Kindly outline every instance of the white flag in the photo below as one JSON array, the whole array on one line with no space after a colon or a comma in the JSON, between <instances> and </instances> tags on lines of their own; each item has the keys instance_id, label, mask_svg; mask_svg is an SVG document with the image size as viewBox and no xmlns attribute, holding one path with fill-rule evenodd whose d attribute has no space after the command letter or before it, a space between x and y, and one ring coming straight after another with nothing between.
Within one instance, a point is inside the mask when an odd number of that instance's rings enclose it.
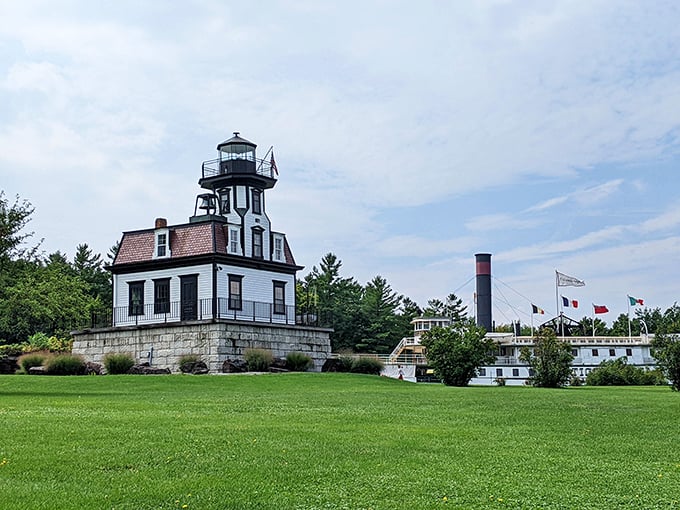
<instances>
[{"instance_id":1,"label":"white flag","mask_svg":"<svg viewBox=\"0 0 680 510\"><path fill-rule=\"evenodd\" d=\"M556 271L557 279L557 286L568 286L581 287L586 285L584 281L568 275Z\"/></svg>"}]
</instances>

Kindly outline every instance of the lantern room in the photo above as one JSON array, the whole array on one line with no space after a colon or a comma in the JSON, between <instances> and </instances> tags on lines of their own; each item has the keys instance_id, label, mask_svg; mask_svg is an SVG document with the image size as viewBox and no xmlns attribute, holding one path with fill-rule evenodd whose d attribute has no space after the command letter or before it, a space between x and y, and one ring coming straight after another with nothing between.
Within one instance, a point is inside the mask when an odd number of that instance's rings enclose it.
<instances>
[{"instance_id":1,"label":"lantern room","mask_svg":"<svg viewBox=\"0 0 680 510\"><path fill-rule=\"evenodd\" d=\"M218 159L204 161L202 167L202 175L199 181L200 186L213 192L236 185L244 185L263 190L272 188L276 182L276 171L272 155L269 161L256 158L256 144L239 136L239 132L234 132L234 136L217 145ZM266 153L271 154L272 148Z\"/></svg>"},{"instance_id":2,"label":"lantern room","mask_svg":"<svg viewBox=\"0 0 680 510\"><path fill-rule=\"evenodd\" d=\"M239 132L234 132L234 136L218 145L217 148L219 155L219 165L221 173L255 173L256 169L256 160L255 156L256 144L253 143L239 136Z\"/></svg>"}]
</instances>

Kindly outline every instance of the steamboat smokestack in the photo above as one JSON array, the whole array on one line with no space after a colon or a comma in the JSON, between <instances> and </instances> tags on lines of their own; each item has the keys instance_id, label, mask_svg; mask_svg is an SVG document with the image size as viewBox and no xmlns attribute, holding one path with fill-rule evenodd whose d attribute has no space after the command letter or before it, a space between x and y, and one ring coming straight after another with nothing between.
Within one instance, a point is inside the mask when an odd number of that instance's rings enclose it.
<instances>
[{"instance_id":1,"label":"steamboat smokestack","mask_svg":"<svg viewBox=\"0 0 680 510\"><path fill-rule=\"evenodd\" d=\"M476 322L478 326L483 326L487 332L492 332L492 314L491 291L491 254L484 253L475 254L476 264L476 292L477 296L476 315Z\"/></svg>"}]
</instances>

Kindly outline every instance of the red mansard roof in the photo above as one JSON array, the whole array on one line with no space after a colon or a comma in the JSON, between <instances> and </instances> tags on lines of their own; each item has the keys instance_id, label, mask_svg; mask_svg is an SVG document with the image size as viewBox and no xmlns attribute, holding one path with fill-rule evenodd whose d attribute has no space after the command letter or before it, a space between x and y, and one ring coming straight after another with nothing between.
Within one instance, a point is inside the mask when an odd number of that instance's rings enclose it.
<instances>
[{"instance_id":1,"label":"red mansard roof","mask_svg":"<svg viewBox=\"0 0 680 510\"><path fill-rule=\"evenodd\" d=\"M185 257L215 254L227 254L228 232L228 226L222 223L212 222L168 226L171 256L162 260L169 260ZM155 236L155 229L148 229L139 231L125 232L120 243L118 253L112 265L116 266L135 263L146 262L154 260ZM284 236L284 249L285 265L296 265L291 251L287 241Z\"/></svg>"}]
</instances>

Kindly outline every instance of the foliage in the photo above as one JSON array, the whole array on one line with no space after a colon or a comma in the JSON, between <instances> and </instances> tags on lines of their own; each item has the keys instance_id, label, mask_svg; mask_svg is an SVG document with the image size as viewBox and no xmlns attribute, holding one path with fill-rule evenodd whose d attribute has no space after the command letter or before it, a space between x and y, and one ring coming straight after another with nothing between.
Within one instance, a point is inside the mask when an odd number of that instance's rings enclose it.
<instances>
[{"instance_id":1,"label":"foliage","mask_svg":"<svg viewBox=\"0 0 680 510\"><path fill-rule=\"evenodd\" d=\"M71 350L73 341L69 338L60 338L54 335L50 336L42 332L38 332L28 337L28 341L24 344L24 352L44 351L57 352L70 352Z\"/></svg>"},{"instance_id":2,"label":"foliage","mask_svg":"<svg viewBox=\"0 0 680 510\"><path fill-rule=\"evenodd\" d=\"M38 367L43 365L49 356L49 352L32 352L20 356L18 360L18 364L22 372L27 374L32 367Z\"/></svg>"},{"instance_id":3,"label":"foliage","mask_svg":"<svg viewBox=\"0 0 680 510\"><path fill-rule=\"evenodd\" d=\"M535 337L533 350L526 346L521 348L520 360L529 364L534 373L529 379L533 386L555 388L565 386L570 380L572 374L571 365L573 358L570 344L558 339L554 331L549 328L541 328Z\"/></svg>"},{"instance_id":4,"label":"foliage","mask_svg":"<svg viewBox=\"0 0 680 510\"><path fill-rule=\"evenodd\" d=\"M357 373L373 375L379 375L385 366L380 359L368 356L360 356L353 358L350 371L353 373Z\"/></svg>"},{"instance_id":5,"label":"foliage","mask_svg":"<svg viewBox=\"0 0 680 510\"><path fill-rule=\"evenodd\" d=\"M84 375L86 370L86 365L82 357L70 354L57 354L46 359L44 365L48 374L53 375Z\"/></svg>"},{"instance_id":6,"label":"foliage","mask_svg":"<svg viewBox=\"0 0 680 510\"><path fill-rule=\"evenodd\" d=\"M601 362L599 366L589 373L586 378L586 384L594 386L617 386L640 385L658 385L660 381L657 376L656 372L644 370L643 368L627 364L627 358L622 357L614 360L606 360ZM661 384L665 384L664 380Z\"/></svg>"},{"instance_id":7,"label":"foliage","mask_svg":"<svg viewBox=\"0 0 680 510\"><path fill-rule=\"evenodd\" d=\"M354 357L349 354L342 354L338 357L338 361L337 372L351 372L354 361Z\"/></svg>"},{"instance_id":8,"label":"foliage","mask_svg":"<svg viewBox=\"0 0 680 510\"><path fill-rule=\"evenodd\" d=\"M100 254L94 254L87 244L81 244L77 246L72 266L76 275L86 283L88 288L87 292L93 300L93 304L94 312L101 313L111 309L113 297L112 290L112 274L103 268L103 262Z\"/></svg>"},{"instance_id":9,"label":"foliage","mask_svg":"<svg viewBox=\"0 0 680 510\"><path fill-rule=\"evenodd\" d=\"M107 374L113 375L120 374L126 374L134 364L134 360L131 354L127 353L117 353L109 352L103 356L103 364L106 370Z\"/></svg>"},{"instance_id":10,"label":"foliage","mask_svg":"<svg viewBox=\"0 0 680 510\"><path fill-rule=\"evenodd\" d=\"M49 336L41 331L29 336L27 343L31 351L36 350L49 350Z\"/></svg>"},{"instance_id":11,"label":"foliage","mask_svg":"<svg viewBox=\"0 0 680 510\"><path fill-rule=\"evenodd\" d=\"M48 349L52 352L71 352L73 344L73 338L61 338L53 335L48 338Z\"/></svg>"},{"instance_id":12,"label":"foliage","mask_svg":"<svg viewBox=\"0 0 680 510\"><path fill-rule=\"evenodd\" d=\"M16 356L21 354L26 351L24 351L24 345L20 344L7 344L3 345L0 345L0 358L7 356Z\"/></svg>"},{"instance_id":13,"label":"foliage","mask_svg":"<svg viewBox=\"0 0 680 510\"><path fill-rule=\"evenodd\" d=\"M581 334L584 336L588 336L593 335L593 323L595 328L594 336L606 336L609 332L606 323L598 317L594 318L585 316L579 322L581 329ZM627 330L626 333L627 336Z\"/></svg>"},{"instance_id":14,"label":"foliage","mask_svg":"<svg viewBox=\"0 0 680 510\"><path fill-rule=\"evenodd\" d=\"M423 314L429 317L443 317L450 318L453 323L459 323L465 321L467 317L467 306L463 305L463 300L452 293L447 296L445 302L438 299L432 299L428 301L428 306L424 309Z\"/></svg>"},{"instance_id":15,"label":"foliage","mask_svg":"<svg viewBox=\"0 0 680 510\"><path fill-rule=\"evenodd\" d=\"M268 370L273 361L273 356L270 350L263 349L247 349L244 354L244 358L246 362L249 371L263 372Z\"/></svg>"},{"instance_id":16,"label":"foliage","mask_svg":"<svg viewBox=\"0 0 680 510\"><path fill-rule=\"evenodd\" d=\"M435 327L424 334L421 338L421 342L427 350L427 357L428 363L434 370L434 374L448 386L466 386L481 366L495 362L495 358L493 354L494 346L493 340L486 337L484 328L476 325L472 319L466 319L447 328Z\"/></svg>"},{"instance_id":17,"label":"foliage","mask_svg":"<svg viewBox=\"0 0 680 510\"><path fill-rule=\"evenodd\" d=\"M8 340L16 342L24 340L36 332L44 332L58 336L66 336L73 327L87 321L93 300L87 293L87 284L70 273L70 269L57 263L50 265L33 264L25 268L11 284L3 289L4 298L0 302L0 331Z\"/></svg>"},{"instance_id":18,"label":"foliage","mask_svg":"<svg viewBox=\"0 0 680 510\"><path fill-rule=\"evenodd\" d=\"M672 334L657 333L652 341L652 355L657 359L657 364L671 384L671 388L676 391L680 391L680 339L678 335Z\"/></svg>"},{"instance_id":19,"label":"foliage","mask_svg":"<svg viewBox=\"0 0 680 510\"><path fill-rule=\"evenodd\" d=\"M361 310L366 319L364 335L359 344L355 345L355 350L360 352L383 353L389 353L399 342L404 335L402 329L398 328L397 311L403 298L392 290L386 279L381 276L376 276L365 286L361 302Z\"/></svg>"},{"instance_id":20,"label":"foliage","mask_svg":"<svg viewBox=\"0 0 680 510\"><path fill-rule=\"evenodd\" d=\"M313 361L311 357L306 354L298 352L291 352L286 355L286 369L293 371L305 371L313 366Z\"/></svg>"},{"instance_id":21,"label":"foliage","mask_svg":"<svg viewBox=\"0 0 680 510\"><path fill-rule=\"evenodd\" d=\"M419 307L411 300L405 301L403 297L394 292L385 278L377 275L364 287L353 278L343 278L340 273L342 262L332 253L326 253L318 266L314 266L308 275L296 282L296 296L298 307L298 315L317 317L333 330L330 336L332 351L337 352L348 349L354 351L377 353L390 352L404 336L409 336L413 330L409 320L418 315Z\"/></svg>"},{"instance_id":22,"label":"foliage","mask_svg":"<svg viewBox=\"0 0 680 510\"><path fill-rule=\"evenodd\" d=\"M24 242L32 237L35 233L21 233L30 220L34 210L31 204L25 200L21 200L18 195L11 206L7 199L3 190L0 190L0 272L5 269L8 262L19 258L25 258L32 259L37 252L40 242L36 246L29 248L23 247Z\"/></svg>"}]
</instances>

